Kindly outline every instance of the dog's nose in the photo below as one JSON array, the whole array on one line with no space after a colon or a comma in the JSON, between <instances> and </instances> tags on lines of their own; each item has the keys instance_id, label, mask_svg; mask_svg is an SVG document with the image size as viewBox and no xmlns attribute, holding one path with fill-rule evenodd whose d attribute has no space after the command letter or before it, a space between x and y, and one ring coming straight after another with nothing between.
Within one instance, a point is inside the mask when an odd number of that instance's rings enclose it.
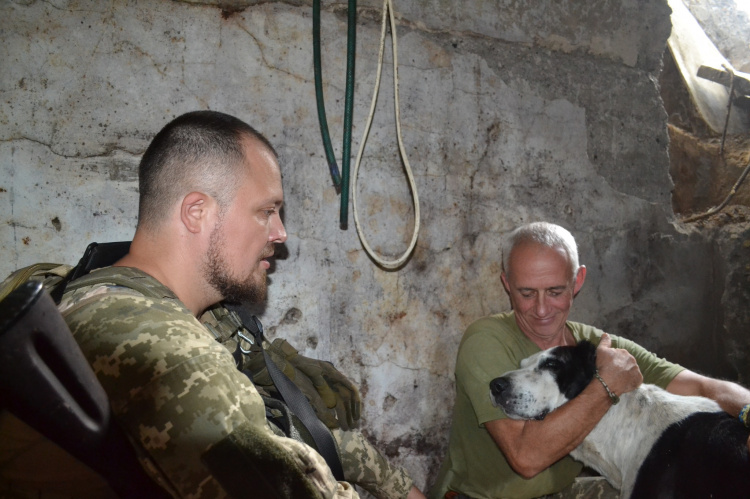
<instances>
[{"instance_id":1,"label":"dog's nose","mask_svg":"<svg viewBox=\"0 0 750 499\"><path fill-rule=\"evenodd\" d=\"M507 389L510 383L506 378L501 377L493 379L490 383L491 392L493 396L499 396L503 391Z\"/></svg>"}]
</instances>

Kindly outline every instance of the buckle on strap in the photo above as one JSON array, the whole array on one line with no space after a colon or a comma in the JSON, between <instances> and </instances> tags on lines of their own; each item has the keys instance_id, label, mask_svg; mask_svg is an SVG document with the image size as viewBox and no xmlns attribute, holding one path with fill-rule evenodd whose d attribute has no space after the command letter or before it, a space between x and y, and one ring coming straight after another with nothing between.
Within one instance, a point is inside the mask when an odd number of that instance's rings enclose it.
<instances>
[{"instance_id":1,"label":"buckle on strap","mask_svg":"<svg viewBox=\"0 0 750 499\"><path fill-rule=\"evenodd\" d=\"M252 335L255 340L261 347L264 340L263 327L259 319L254 315L249 316L245 315L242 319L244 319L242 323L245 329L249 331Z\"/></svg>"},{"instance_id":2,"label":"buckle on strap","mask_svg":"<svg viewBox=\"0 0 750 499\"><path fill-rule=\"evenodd\" d=\"M251 353L251 349L246 349L242 347L242 342L243 340L247 342L251 345L255 344L254 338L246 336L244 333L242 328L237 330L237 335L240 340L238 343L238 347L240 351L244 354L248 355Z\"/></svg>"},{"instance_id":3,"label":"buckle on strap","mask_svg":"<svg viewBox=\"0 0 750 499\"><path fill-rule=\"evenodd\" d=\"M235 332L239 338L238 345L238 349L244 354L249 355L252 350L242 347L242 340L253 346L256 342L262 347L263 338L262 325L254 314L245 320L244 320L237 311L228 309L228 317L236 328ZM252 336L248 336L245 331L249 332Z\"/></svg>"}]
</instances>

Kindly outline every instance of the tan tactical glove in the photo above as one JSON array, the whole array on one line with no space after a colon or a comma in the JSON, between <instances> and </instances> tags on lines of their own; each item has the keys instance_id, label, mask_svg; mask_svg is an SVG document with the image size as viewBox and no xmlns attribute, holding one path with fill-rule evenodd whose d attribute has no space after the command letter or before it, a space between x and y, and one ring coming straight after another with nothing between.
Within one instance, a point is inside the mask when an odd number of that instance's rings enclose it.
<instances>
[{"instance_id":1,"label":"tan tactical glove","mask_svg":"<svg viewBox=\"0 0 750 499\"><path fill-rule=\"evenodd\" d=\"M331 363L301 356L295 348L285 340L276 338L265 350L279 368L306 396L319 418L331 429L338 428L349 429L355 426L360 417L361 402L359 393L355 385L336 369ZM257 346L252 347L253 352L246 357L244 371L249 374L254 383L272 395L277 395L278 391L274 385L266 368L264 359Z\"/></svg>"}]
</instances>

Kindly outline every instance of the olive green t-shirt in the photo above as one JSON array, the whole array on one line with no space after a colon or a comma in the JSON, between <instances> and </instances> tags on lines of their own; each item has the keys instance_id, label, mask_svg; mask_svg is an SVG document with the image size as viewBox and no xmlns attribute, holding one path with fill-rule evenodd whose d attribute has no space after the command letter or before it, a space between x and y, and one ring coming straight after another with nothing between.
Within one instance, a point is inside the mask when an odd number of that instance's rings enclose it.
<instances>
[{"instance_id":1,"label":"olive green t-shirt","mask_svg":"<svg viewBox=\"0 0 750 499\"><path fill-rule=\"evenodd\" d=\"M521 360L539 351L539 347L523 334L517 325L513 311L479 319L469 326L461 341L455 369L456 395L448 452L445 458L437 481L429 497L442 498L447 490L453 490L477 498L532 498L559 491L572 482L582 469L582 465L568 456L531 479L525 479L512 470L501 451L484 426L484 422L507 418L501 408L491 405L489 386L491 380L519 367ZM626 349L635 357L646 382L665 388L683 368L658 357L631 341L611 335L613 347ZM603 331L580 323L568 322L567 326L577 341L587 340L598 346Z\"/></svg>"}]
</instances>

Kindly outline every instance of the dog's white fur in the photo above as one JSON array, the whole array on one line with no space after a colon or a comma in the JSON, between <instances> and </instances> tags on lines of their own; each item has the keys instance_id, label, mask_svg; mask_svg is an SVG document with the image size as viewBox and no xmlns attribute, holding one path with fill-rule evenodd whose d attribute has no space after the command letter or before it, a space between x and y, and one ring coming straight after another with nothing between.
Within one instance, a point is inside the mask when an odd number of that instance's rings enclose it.
<instances>
[{"instance_id":1,"label":"dog's white fur","mask_svg":"<svg viewBox=\"0 0 750 499\"><path fill-rule=\"evenodd\" d=\"M620 402L610 408L594 429L570 455L601 473L614 487L619 489L623 498L630 497L640 467L653 445L667 427L695 412L716 412L721 410L717 403L707 398L678 396L656 386L644 384L637 389L620 396ZM569 400L559 391L556 381L549 370L538 367L555 354L545 350L523 360L521 369L507 373L503 377L510 381L510 389L514 392L507 403L497 401L491 396L493 404L502 406L508 416L514 419L534 419L553 410Z\"/></svg>"}]
</instances>

